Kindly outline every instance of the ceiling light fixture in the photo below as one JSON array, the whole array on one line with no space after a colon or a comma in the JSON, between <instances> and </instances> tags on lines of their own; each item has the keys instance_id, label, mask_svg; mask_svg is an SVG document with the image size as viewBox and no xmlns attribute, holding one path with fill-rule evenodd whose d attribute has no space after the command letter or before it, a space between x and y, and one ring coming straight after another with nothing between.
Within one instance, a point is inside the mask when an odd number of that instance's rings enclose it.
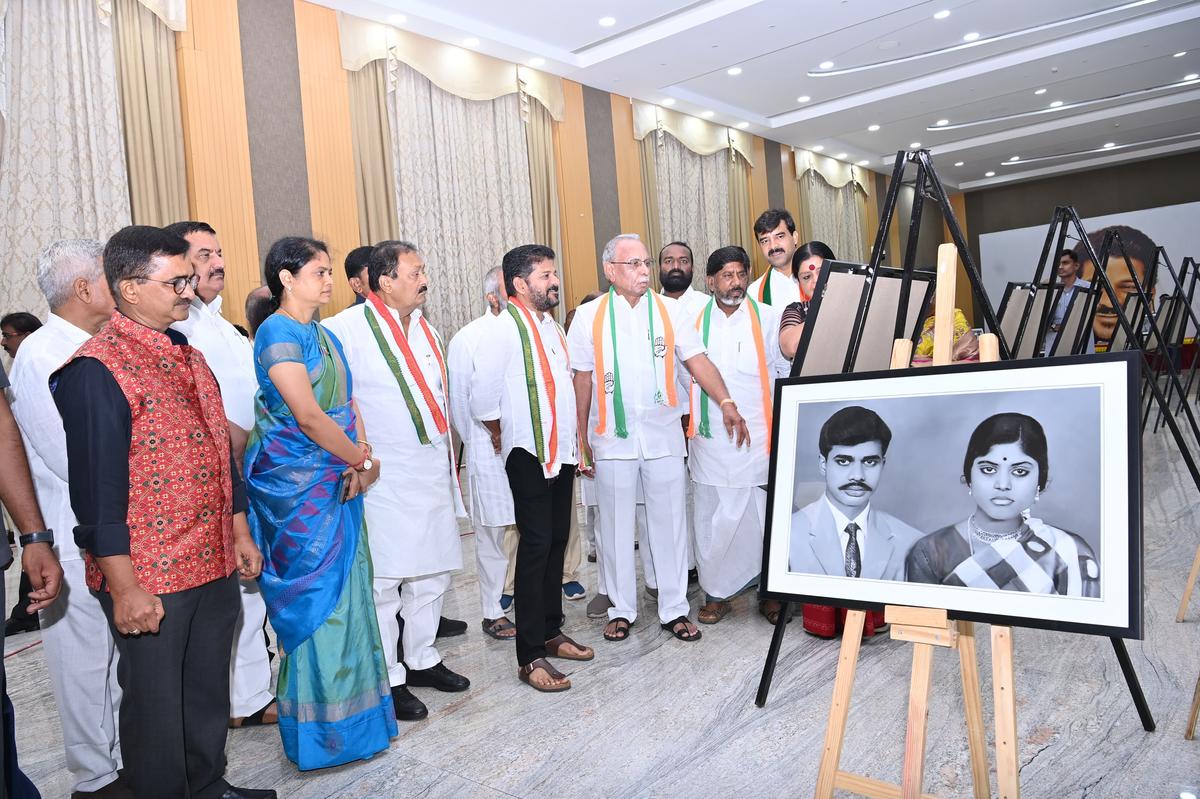
<instances>
[{"instance_id":1,"label":"ceiling light fixture","mask_svg":"<svg viewBox=\"0 0 1200 799\"><path fill-rule=\"evenodd\" d=\"M980 34L977 32L969 32L963 36L963 41L968 43L976 41L980 39Z\"/></svg>"},{"instance_id":2,"label":"ceiling light fixture","mask_svg":"<svg viewBox=\"0 0 1200 799\"><path fill-rule=\"evenodd\" d=\"M737 124L736 127L743 130L748 128L750 123L747 121L742 121Z\"/></svg>"},{"instance_id":3,"label":"ceiling light fixture","mask_svg":"<svg viewBox=\"0 0 1200 799\"><path fill-rule=\"evenodd\" d=\"M669 107L675 105L676 101L674 98L664 98L660 104L664 106L668 106Z\"/></svg>"},{"instance_id":4,"label":"ceiling light fixture","mask_svg":"<svg viewBox=\"0 0 1200 799\"><path fill-rule=\"evenodd\" d=\"M1010 162L1016 162L1020 160L1020 156L1018 155L1014 155L1007 160Z\"/></svg>"},{"instance_id":5,"label":"ceiling light fixture","mask_svg":"<svg viewBox=\"0 0 1200 799\"><path fill-rule=\"evenodd\" d=\"M844 152L835 155L834 157L839 160L844 160L847 158L848 154Z\"/></svg>"},{"instance_id":6,"label":"ceiling light fixture","mask_svg":"<svg viewBox=\"0 0 1200 799\"><path fill-rule=\"evenodd\" d=\"M615 25L616 21L614 17L610 16L601 17L598 21L598 24L603 27L611 27Z\"/></svg>"},{"instance_id":7,"label":"ceiling light fixture","mask_svg":"<svg viewBox=\"0 0 1200 799\"><path fill-rule=\"evenodd\" d=\"M910 145L910 149L918 149L922 146L920 142L912 142Z\"/></svg>"},{"instance_id":8,"label":"ceiling light fixture","mask_svg":"<svg viewBox=\"0 0 1200 799\"><path fill-rule=\"evenodd\" d=\"M960 167L964 166L964 162L960 161L959 162L955 162L954 165L956 167Z\"/></svg>"},{"instance_id":9,"label":"ceiling light fixture","mask_svg":"<svg viewBox=\"0 0 1200 799\"><path fill-rule=\"evenodd\" d=\"M710 110L705 110L707 111L702 112L701 116L706 119L710 118L714 116L714 111Z\"/></svg>"},{"instance_id":10,"label":"ceiling light fixture","mask_svg":"<svg viewBox=\"0 0 1200 799\"><path fill-rule=\"evenodd\" d=\"M834 62L830 61L823 61L818 65L820 70L831 70L834 66Z\"/></svg>"},{"instance_id":11,"label":"ceiling light fixture","mask_svg":"<svg viewBox=\"0 0 1200 799\"><path fill-rule=\"evenodd\" d=\"M872 124L867 127L868 131L873 132L880 130L880 124Z\"/></svg>"},{"instance_id":12,"label":"ceiling light fixture","mask_svg":"<svg viewBox=\"0 0 1200 799\"><path fill-rule=\"evenodd\" d=\"M528 63L530 67L542 67L545 63L545 59L541 57L535 57L530 59Z\"/></svg>"},{"instance_id":13,"label":"ceiling light fixture","mask_svg":"<svg viewBox=\"0 0 1200 799\"><path fill-rule=\"evenodd\" d=\"M1194 73L1190 73L1185 75L1183 79L1185 81L1192 81L1196 80L1200 78L1200 74Z\"/></svg>"},{"instance_id":14,"label":"ceiling light fixture","mask_svg":"<svg viewBox=\"0 0 1200 799\"><path fill-rule=\"evenodd\" d=\"M1046 88L1040 88L1036 90L1035 90L1034 94L1039 96L1044 94L1048 91L1047 90Z\"/></svg>"},{"instance_id":15,"label":"ceiling light fixture","mask_svg":"<svg viewBox=\"0 0 1200 799\"><path fill-rule=\"evenodd\" d=\"M731 76L737 76L742 74L742 68L737 66L727 69L727 74Z\"/></svg>"},{"instance_id":16,"label":"ceiling light fixture","mask_svg":"<svg viewBox=\"0 0 1200 799\"><path fill-rule=\"evenodd\" d=\"M812 152L816 152L820 153L825 149L823 145L817 145L811 148Z\"/></svg>"},{"instance_id":17,"label":"ceiling light fixture","mask_svg":"<svg viewBox=\"0 0 1200 799\"><path fill-rule=\"evenodd\" d=\"M858 167L859 166L866 166L870 163L868 159L864 159L857 162Z\"/></svg>"},{"instance_id":18,"label":"ceiling light fixture","mask_svg":"<svg viewBox=\"0 0 1200 799\"><path fill-rule=\"evenodd\" d=\"M897 57L881 61L855 65L834 70L822 65L819 71L808 71L808 77L827 77L892 66L942 55L951 52L1015 38L1025 37L1031 34L1061 28L1078 28L1080 23L1129 10L1156 2L1156 0L1130 0L1117 5L1034 25L944 47Z\"/></svg>"},{"instance_id":19,"label":"ceiling light fixture","mask_svg":"<svg viewBox=\"0 0 1200 799\"><path fill-rule=\"evenodd\" d=\"M1181 51L1173 54L1173 57L1176 58L1182 57L1186 55L1188 51Z\"/></svg>"},{"instance_id":20,"label":"ceiling light fixture","mask_svg":"<svg viewBox=\"0 0 1200 799\"><path fill-rule=\"evenodd\" d=\"M945 126L949 124L949 120L944 118L936 121L934 126L940 127Z\"/></svg>"},{"instance_id":21,"label":"ceiling light fixture","mask_svg":"<svg viewBox=\"0 0 1200 799\"><path fill-rule=\"evenodd\" d=\"M1108 142L1103 145L1103 148L1108 149L1113 148L1117 145L1116 144L1115 142Z\"/></svg>"},{"instance_id":22,"label":"ceiling light fixture","mask_svg":"<svg viewBox=\"0 0 1200 799\"><path fill-rule=\"evenodd\" d=\"M1049 108L1058 108L1063 106L1064 102L1060 100L1055 100L1049 104Z\"/></svg>"},{"instance_id":23,"label":"ceiling light fixture","mask_svg":"<svg viewBox=\"0 0 1200 799\"><path fill-rule=\"evenodd\" d=\"M993 171L989 171L985 173L985 177L994 177L996 173Z\"/></svg>"},{"instance_id":24,"label":"ceiling light fixture","mask_svg":"<svg viewBox=\"0 0 1200 799\"><path fill-rule=\"evenodd\" d=\"M951 12L948 10L943 9L935 13L933 16L934 19L939 20L947 18L950 16Z\"/></svg>"},{"instance_id":25,"label":"ceiling light fixture","mask_svg":"<svg viewBox=\"0 0 1200 799\"><path fill-rule=\"evenodd\" d=\"M1102 146L1086 150L1060 153L1023 159L1019 164L1023 165L1069 158L1076 159L1083 156L1098 154L1112 154L1119 150L1152 146L1187 140L1194 140L1200 138L1200 130L1193 130L1192 132L1153 139L1122 143L1108 142ZM1001 166L1010 165L1009 162L1002 162Z\"/></svg>"},{"instance_id":26,"label":"ceiling light fixture","mask_svg":"<svg viewBox=\"0 0 1200 799\"><path fill-rule=\"evenodd\" d=\"M808 95L802 95L797 98L797 102L802 104L810 101L812 98Z\"/></svg>"},{"instance_id":27,"label":"ceiling light fixture","mask_svg":"<svg viewBox=\"0 0 1200 799\"><path fill-rule=\"evenodd\" d=\"M407 17L402 14L394 14L388 17L389 22L393 25L404 25L407 21Z\"/></svg>"},{"instance_id":28,"label":"ceiling light fixture","mask_svg":"<svg viewBox=\"0 0 1200 799\"><path fill-rule=\"evenodd\" d=\"M479 46L480 42L479 38L473 37L465 38L462 43L464 47L473 48Z\"/></svg>"}]
</instances>

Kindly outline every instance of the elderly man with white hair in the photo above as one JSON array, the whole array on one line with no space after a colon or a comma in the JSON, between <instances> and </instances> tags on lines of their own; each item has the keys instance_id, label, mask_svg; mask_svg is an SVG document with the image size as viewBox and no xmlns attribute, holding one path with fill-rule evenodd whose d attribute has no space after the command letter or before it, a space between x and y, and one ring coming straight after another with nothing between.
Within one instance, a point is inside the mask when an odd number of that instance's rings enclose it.
<instances>
[{"instance_id":1,"label":"elderly man with white hair","mask_svg":"<svg viewBox=\"0 0 1200 799\"><path fill-rule=\"evenodd\" d=\"M34 480L38 502L48 525L56 532L56 546L64 573L63 591L56 603L41 611L41 627L51 685L62 726L66 763L73 780L73 796L87 796L102 790L105 796L133 796L116 783L122 763L116 717L121 698L116 669L117 655L107 621L100 604L87 588L82 551L74 543L71 536L77 522L70 505L66 443L63 425L48 386L49 375L63 365L111 316L115 305L101 265L102 244L92 239L57 241L41 253L37 263L36 280L51 310L44 326L25 339L12 371L13 413L20 428Z\"/></svg>"},{"instance_id":2,"label":"elderly man with white hair","mask_svg":"<svg viewBox=\"0 0 1200 799\"><path fill-rule=\"evenodd\" d=\"M650 272L654 265L644 243L636 235L622 234L607 242L602 255L604 273L612 286L605 295L578 308L567 338L576 395L579 431L587 431L582 462L594 462L600 525L597 541L608 596L613 603L604 635L608 641L627 640L637 614L633 543L636 490L640 480L646 502L649 544L658 585L658 609L661 626L682 641L696 641L702 634L688 618L685 442L680 420L687 409L687 394L676 382L683 368L719 407L724 433L741 445L750 439L746 425L717 368L709 361L694 322L675 299L650 291Z\"/></svg>"},{"instance_id":3,"label":"elderly man with white hair","mask_svg":"<svg viewBox=\"0 0 1200 799\"><path fill-rule=\"evenodd\" d=\"M477 367L476 356L507 304L501 267L494 267L486 273L483 283L483 298L488 310L460 329L449 342L447 360L450 385L451 420L464 445L468 487L469 512L475 530L475 545L483 631L494 639L511 640L516 629L500 604L511 555L505 545L505 535L515 539L513 500L507 477L503 458L494 451L489 430L471 415L471 382Z\"/></svg>"}]
</instances>

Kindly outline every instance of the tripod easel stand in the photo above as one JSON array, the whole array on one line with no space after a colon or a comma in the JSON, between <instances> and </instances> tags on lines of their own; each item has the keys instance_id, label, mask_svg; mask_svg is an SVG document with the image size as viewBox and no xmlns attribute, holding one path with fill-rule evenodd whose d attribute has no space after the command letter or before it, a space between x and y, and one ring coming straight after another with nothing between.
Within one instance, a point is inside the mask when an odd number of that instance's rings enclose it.
<instances>
[{"instance_id":1,"label":"tripod easel stand","mask_svg":"<svg viewBox=\"0 0 1200 799\"><path fill-rule=\"evenodd\" d=\"M912 642L913 652L902 777L900 786L839 770L851 695L866 613L855 609L847 612L816 789L815 799L833 799L835 788L875 799L917 799L930 796L922 793L929 694L931 686L934 646L955 649L959 653L974 799L990 798L989 773L973 622L951 622L945 609L886 606L885 615L892 639ZM1012 629L1004 626L991 626L997 760L997 780L1001 799L1019 798ZM952 243L939 246L936 285L933 365L951 364L957 250ZM898 338L893 346L892 368L907 368L912 358L912 341ZM998 341L994 334L980 336L980 361L999 360Z\"/></svg>"}]
</instances>

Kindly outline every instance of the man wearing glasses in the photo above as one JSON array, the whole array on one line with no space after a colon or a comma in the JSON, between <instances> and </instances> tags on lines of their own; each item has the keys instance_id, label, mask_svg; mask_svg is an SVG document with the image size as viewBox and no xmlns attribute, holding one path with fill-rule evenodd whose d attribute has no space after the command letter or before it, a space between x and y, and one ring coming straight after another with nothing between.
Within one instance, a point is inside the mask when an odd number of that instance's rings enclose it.
<instances>
[{"instance_id":1,"label":"man wearing glasses","mask_svg":"<svg viewBox=\"0 0 1200 799\"><path fill-rule=\"evenodd\" d=\"M248 531L244 483L232 452L229 429L216 380L200 352L169 326L186 318L199 278L186 260L188 241L157 228L131 225L114 234L102 252L105 275L117 306L116 312L51 379L51 387L64 427L71 508L76 518L75 541L85 552L87 585L101 603L118 648L118 678L122 691L119 721L125 776L135 797L275 797L275 792L231 787L224 779L229 700L229 662L240 605L237 580L257 578L263 560Z\"/></svg>"},{"instance_id":2,"label":"man wearing glasses","mask_svg":"<svg viewBox=\"0 0 1200 799\"><path fill-rule=\"evenodd\" d=\"M610 641L626 640L638 613L633 545L636 486L642 485L646 502L649 546L653 551L658 588L658 613L662 627L682 641L699 640L700 630L688 619L685 445L680 419L687 409L687 394L676 385L683 366L720 408L723 433L743 445L749 438L746 425L714 364L708 359L695 326L677 301L648 290L653 261L637 235L623 234L606 243L602 256L604 274L612 286L606 294L579 307L567 337L576 393L578 429L585 432L581 472L595 475L600 526L597 542L606 586L604 592L612 602L604 635Z\"/></svg>"}]
</instances>

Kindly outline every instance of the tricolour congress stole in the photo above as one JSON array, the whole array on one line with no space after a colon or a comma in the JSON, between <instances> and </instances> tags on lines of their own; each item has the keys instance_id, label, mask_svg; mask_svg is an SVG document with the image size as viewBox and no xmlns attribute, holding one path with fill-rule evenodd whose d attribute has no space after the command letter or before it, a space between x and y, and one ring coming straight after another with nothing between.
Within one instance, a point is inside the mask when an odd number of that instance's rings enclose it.
<instances>
[{"instance_id":1,"label":"tricolour congress stole","mask_svg":"<svg viewBox=\"0 0 1200 799\"><path fill-rule=\"evenodd\" d=\"M772 301L771 287L773 267L769 267L763 278L759 288L759 302L764 304L771 305Z\"/></svg>"},{"instance_id":2,"label":"tricolour congress stole","mask_svg":"<svg viewBox=\"0 0 1200 799\"><path fill-rule=\"evenodd\" d=\"M560 466L556 461L558 442L558 429L556 403L557 387L540 331L530 311L515 297L509 297L507 311L516 324L521 342L529 409L537 458L542 465L548 478L558 474ZM555 324L556 332L565 354L567 350L566 341L561 329Z\"/></svg>"},{"instance_id":3,"label":"tricolour congress stole","mask_svg":"<svg viewBox=\"0 0 1200 799\"><path fill-rule=\"evenodd\" d=\"M399 386L418 436L422 445L430 445L430 437L428 432L431 427L439 434L447 434L448 428L449 408L436 401L432 392L400 326L392 314L375 293L371 292L367 299L369 306L364 312L369 326L383 357ZM440 343L422 315L417 323L428 340L440 368L444 395L449 390L444 357ZM392 339L403 358L403 364L398 360L388 343L378 322L379 318L383 319L389 330ZM421 396L421 403L417 402L410 389L408 377L415 383Z\"/></svg>"},{"instance_id":4,"label":"tricolour congress stole","mask_svg":"<svg viewBox=\"0 0 1200 799\"><path fill-rule=\"evenodd\" d=\"M750 317L752 333L755 347L760 384L760 391L764 417L769 428L772 417L772 381L768 371L765 354L765 345L758 304L748 295L745 300L751 309ZM693 437L698 434L704 438L711 438L710 407L709 397L693 379L691 388L688 438ZM696 326L700 333L706 349L709 341L711 316L716 299L709 300L704 309L697 317ZM766 451L770 453L770 435L765 438ZM695 412L699 405L699 423Z\"/></svg>"},{"instance_id":5,"label":"tricolour congress stole","mask_svg":"<svg viewBox=\"0 0 1200 799\"><path fill-rule=\"evenodd\" d=\"M616 290L610 286L608 293L600 299L593 325L593 344L595 355L595 374L602 382L596 388L598 408L598 419L594 432L601 436L608 433L608 406L611 401L615 435L620 438L628 438L628 429L621 387L620 359L618 350L615 311ZM655 404L674 407L678 402L675 384L674 361L674 333L665 304L656 292L650 291L645 295L648 319L650 357L653 363L655 388L654 399ZM611 364L611 371L605 371L606 364Z\"/></svg>"}]
</instances>

